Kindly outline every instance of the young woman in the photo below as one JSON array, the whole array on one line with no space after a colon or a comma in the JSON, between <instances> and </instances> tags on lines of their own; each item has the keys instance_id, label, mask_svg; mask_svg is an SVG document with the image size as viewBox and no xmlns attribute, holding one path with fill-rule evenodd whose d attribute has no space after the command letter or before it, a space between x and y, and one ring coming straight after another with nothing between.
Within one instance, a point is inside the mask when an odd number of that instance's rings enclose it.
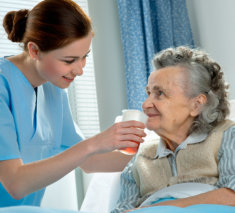
<instances>
[{"instance_id":1,"label":"young woman","mask_svg":"<svg viewBox=\"0 0 235 213\"><path fill-rule=\"evenodd\" d=\"M23 43L23 50L21 54L0 59L0 207L22 205L32 205L39 206L46 186L58 180L75 168L81 166L84 170L92 172L97 171L120 171L131 158L118 152L109 152L120 148L138 146L131 141L143 142L142 136L145 136L143 123L132 121L117 123L105 131L84 141L80 132L74 125L69 108L67 96L63 89L68 87L75 77L83 74L83 68L86 63L86 58L90 50L90 46L93 34L90 20L80 7L71 0L43 0L31 10L10 11L4 18L3 25L10 41Z\"/></svg>"}]
</instances>

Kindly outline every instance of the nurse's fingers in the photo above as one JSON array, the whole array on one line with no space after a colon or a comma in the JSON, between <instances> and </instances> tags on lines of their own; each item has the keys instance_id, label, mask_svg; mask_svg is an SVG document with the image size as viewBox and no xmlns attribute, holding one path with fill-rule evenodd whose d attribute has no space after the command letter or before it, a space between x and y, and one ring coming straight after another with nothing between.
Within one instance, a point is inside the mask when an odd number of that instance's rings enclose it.
<instances>
[{"instance_id":1,"label":"nurse's fingers","mask_svg":"<svg viewBox=\"0 0 235 213\"><path fill-rule=\"evenodd\" d=\"M132 127L144 129L145 128L145 124L143 122L132 120L128 121L124 121L116 123L120 125L120 127L126 128L131 127Z\"/></svg>"},{"instance_id":2,"label":"nurse's fingers","mask_svg":"<svg viewBox=\"0 0 235 213\"><path fill-rule=\"evenodd\" d=\"M122 135L130 135L128 134L136 135L140 137L144 137L146 136L146 132L145 134L144 129L141 129L133 127L128 127L130 128L121 128L119 129L119 133Z\"/></svg>"},{"instance_id":3,"label":"nurse's fingers","mask_svg":"<svg viewBox=\"0 0 235 213\"><path fill-rule=\"evenodd\" d=\"M120 146L122 147L127 145L126 142L131 142L129 143L132 147L133 144L130 143L135 142L140 143L144 142L144 139L141 137L134 135L129 134L127 135L122 135L120 138Z\"/></svg>"}]
</instances>

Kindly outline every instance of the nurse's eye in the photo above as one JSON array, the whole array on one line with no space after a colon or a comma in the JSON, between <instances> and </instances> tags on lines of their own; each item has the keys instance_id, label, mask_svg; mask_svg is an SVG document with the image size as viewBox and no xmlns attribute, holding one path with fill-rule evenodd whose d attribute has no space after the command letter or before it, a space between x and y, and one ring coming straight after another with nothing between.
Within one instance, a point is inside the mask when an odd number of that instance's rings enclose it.
<instances>
[{"instance_id":1,"label":"nurse's eye","mask_svg":"<svg viewBox=\"0 0 235 213\"><path fill-rule=\"evenodd\" d=\"M74 63L76 59L71 59L73 60L65 60L63 61L67 64L71 64Z\"/></svg>"}]
</instances>

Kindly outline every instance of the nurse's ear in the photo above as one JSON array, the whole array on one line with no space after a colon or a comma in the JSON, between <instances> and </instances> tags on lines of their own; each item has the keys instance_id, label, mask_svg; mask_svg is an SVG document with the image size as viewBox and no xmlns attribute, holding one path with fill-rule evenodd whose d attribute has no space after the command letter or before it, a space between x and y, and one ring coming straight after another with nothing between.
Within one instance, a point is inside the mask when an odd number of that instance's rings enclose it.
<instances>
[{"instance_id":1,"label":"nurse's ear","mask_svg":"<svg viewBox=\"0 0 235 213\"><path fill-rule=\"evenodd\" d=\"M28 52L30 56L33 60L38 60L39 58L40 50L37 44L33 42L28 42L27 46L28 48Z\"/></svg>"}]
</instances>

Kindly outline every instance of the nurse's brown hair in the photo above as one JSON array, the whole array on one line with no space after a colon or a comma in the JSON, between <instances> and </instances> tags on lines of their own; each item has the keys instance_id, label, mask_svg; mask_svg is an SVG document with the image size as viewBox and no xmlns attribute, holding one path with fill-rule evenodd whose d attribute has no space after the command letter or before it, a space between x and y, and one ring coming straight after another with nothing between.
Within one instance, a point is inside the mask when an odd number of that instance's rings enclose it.
<instances>
[{"instance_id":1,"label":"nurse's brown hair","mask_svg":"<svg viewBox=\"0 0 235 213\"><path fill-rule=\"evenodd\" d=\"M38 4L31 10L27 10L11 11L6 14L3 21L3 25L5 30L8 35L8 39L14 42L18 42L23 43L24 50L27 51L27 45L29 41L33 42L37 44L41 51L45 52L60 48L76 40L84 37L88 35L92 30L91 22L89 17L85 13L76 3L71 0L44 0Z\"/></svg>"}]
</instances>

